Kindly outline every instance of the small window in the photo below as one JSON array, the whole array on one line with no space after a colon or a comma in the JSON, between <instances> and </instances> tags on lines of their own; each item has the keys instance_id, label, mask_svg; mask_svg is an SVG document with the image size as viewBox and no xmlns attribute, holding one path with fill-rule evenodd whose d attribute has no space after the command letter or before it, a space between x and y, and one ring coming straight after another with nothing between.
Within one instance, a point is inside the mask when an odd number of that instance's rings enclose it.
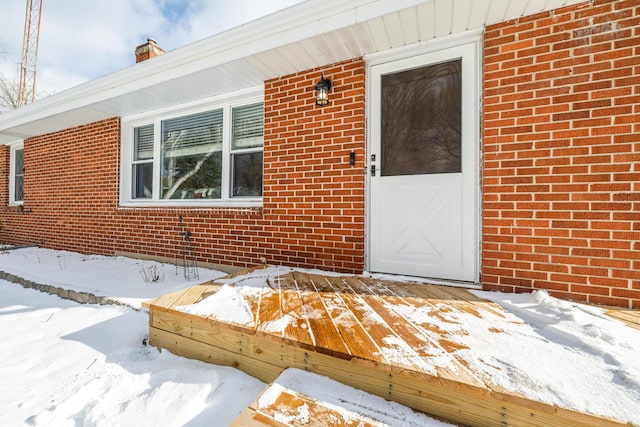
<instances>
[{"instance_id":1,"label":"small window","mask_svg":"<svg viewBox=\"0 0 640 427\"><path fill-rule=\"evenodd\" d=\"M232 163L232 197L251 197L262 196L263 156L263 135L264 121L263 104L256 104L234 108L232 112L232 145L231 149Z\"/></svg>"},{"instance_id":2,"label":"small window","mask_svg":"<svg viewBox=\"0 0 640 427\"><path fill-rule=\"evenodd\" d=\"M134 128L134 145L132 178L133 186L132 194L133 198L151 198L153 193L153 163L154 141L154 125L148 125Z\"/></svg>"},{"instance_id":3,"label":"small window","mask_svg":"<svg viewBox=\"0 0 640 427\"><path fill-rule=\"evenodd\" d=\"M10 181L9 185L10 195L9 204L22 204L24 193L24 149L22 143L11 147L10 156Z\"/></svg>"},{"instance_id":4,"label":"small window","mask_svg":"<svg viewBox=\"0 0 640 427\"><path fill-rule=\"evenodd\" d=\"M264 118L263 103L233 108L232 148L237 149L263 147L263 138Z\"/></svg>"}]
</instances>

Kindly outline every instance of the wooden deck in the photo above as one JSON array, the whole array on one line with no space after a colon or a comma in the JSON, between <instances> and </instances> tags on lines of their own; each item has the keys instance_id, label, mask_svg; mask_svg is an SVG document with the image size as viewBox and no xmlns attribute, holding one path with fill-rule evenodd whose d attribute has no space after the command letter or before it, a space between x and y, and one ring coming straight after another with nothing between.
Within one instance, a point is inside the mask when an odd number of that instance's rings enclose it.
<instances>
[{"instance_id":1,"label":"wooden deck","mask_svg":"<svg viewBox=\"0 0 640 427\"><path fill-rule=\"evenodd\" d=\"M615 308L608 308L605 313L609 316L620 321L625 323L629 326L636 329L640 330L640 310L627 309Z\"/></svg>"},{"instance_id":2,"label":"wooden deck","mask_svg":"<svg viewBox=\"0 0 640 427\"><path fill-rule=\"evenodd\" d=\"M252 321L241 324L183 312L179 307L196 303L218 291L223 285L215 282L196 286L148 302L150 321L150 343L179 355L238 368L266 382L272 382L285 368L294 367L327 376L343 383L435 416L461 424L514 426L525 425L554 426L620 425L613 421L514 396L496 387L489 388L455 353L460 347L453 335L457 332L436 327L426 319L411 319L406 313L417 307L426 308L429 316L442 318L444 313L463 312L481 319L481 312L502 316L507 315L499 305L479 298L464 289L431 285L420 285L347 276L329 276L290 271L275 277L266 277L262 291L243 296L252 313ZM280 328L274 324L285 320Z\"/></svg>"}]
</instances>

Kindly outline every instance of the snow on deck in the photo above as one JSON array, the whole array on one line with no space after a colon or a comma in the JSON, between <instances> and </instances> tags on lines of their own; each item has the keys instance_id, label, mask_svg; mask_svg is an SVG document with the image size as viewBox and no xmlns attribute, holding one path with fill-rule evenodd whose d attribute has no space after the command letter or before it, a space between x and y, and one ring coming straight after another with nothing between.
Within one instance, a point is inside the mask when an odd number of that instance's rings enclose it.
<instances>
[{"instance_id":1,"label":"snow on deck","mask_svg":"<svg viewBox=\"0 0 640 427\"><path fill-rule=\"evenodd\" d=\"M554 299L543 292L521 295L468 291L458 288L338 275L279 267L268 267L217 281L212 285L171 297L158 304L177 316L173 321L164 317L151 325L160 342L169 337L162 334L180 326L173 323L180 313L208 319L199 331L193 316L186 336L207 341L206 325L224 325L243 334L241 339L221 329L224 340L235 343L226 346L221 342L205 348L209 358L217 345L271 365L283 365L273 371L275 375L291 364L265 353L257 340L265 338L274 342L288 344L304 353L293 354L291 363L298 363L296 357L310 358L312 354L328 355L339 361L365 361L379 368L421 376L425 384L435 381L455 389L473 390L480 398L473 405L482 405L484 391L497 400L512 396L546 404L540 412L557 412L557 407L623 421L640 422L637 405L640 400L640 369L636 362L640 332L606 316L601 309ZM394 400L393 393L404 394L397 400L411 406L412 391L387 390L385 397ZM448 408L437 414L449 418L458 409ZM373 384L376 394L384 394L385 385ZM199 345L190 341L169 349L180 352L179 346ZM315 370L305 359L300 366L305 369ZM355 384L366 387L362 379L353 379ZM237 346L236 340L249 340ZM414 387L422 388L418 380ZM445 399L456 399L453 394Z\"/></svg>"}]
</instances>

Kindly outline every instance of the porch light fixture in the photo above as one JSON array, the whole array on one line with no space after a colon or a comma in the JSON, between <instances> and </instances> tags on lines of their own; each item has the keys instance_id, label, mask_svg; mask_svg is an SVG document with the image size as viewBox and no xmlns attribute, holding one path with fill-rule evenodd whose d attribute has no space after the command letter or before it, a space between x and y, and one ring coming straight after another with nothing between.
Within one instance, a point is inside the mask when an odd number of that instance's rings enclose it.
<instances>
[{"instance_id":1,"label":"porch light fixture","mask_svg":"<svg viewBox=\"0 0 640 427\"><path fill-rule=\"evenodd\" d=\"M323 74L320 80L315 86L316 98L316 105L323 106L329 104L328 93L331 88L331 80L324 78Z\"/></svg>"}]
</instances>

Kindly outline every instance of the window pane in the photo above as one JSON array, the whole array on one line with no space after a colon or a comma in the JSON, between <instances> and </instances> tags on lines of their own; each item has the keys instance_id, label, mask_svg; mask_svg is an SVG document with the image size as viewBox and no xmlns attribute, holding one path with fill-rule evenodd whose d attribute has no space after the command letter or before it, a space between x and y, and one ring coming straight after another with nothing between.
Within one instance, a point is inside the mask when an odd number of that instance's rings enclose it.
<instances>
[{"instance_id":1,"label":"window pane","mask_svg":"<svg viewBox=\"0 0 640 427\"><path fill-rule=\"evenodd\" d=\"M22 175L24 172L24 149L16 149L15 152L15 173L18 175Z\"/></svg>"},{"instance_id":2,"label":"window pane","mask_svg":"<svg viewBox=\"0 0 640 427\"><path fill-rule=\"evenodd\" d=\"M161 199L198 199L203 198L216 199L221 197L222 141L223 118L222 109L162 121L162 176Z\"/></svg>"},{"instance_id":3,"label":"window pane","mask_svg":"<svg viewBox=\"0 0 640 427\"><path fill-rule=\"evenodd\" d=\"M461 59L446 63L437 64L384 76L382 78L382 117L381 132L382 156L381 163L383 176L423 174L461 173Z\"/></svg>"},{"instance_id":4,"label":"window pane","mask_svg":"<svg viewBox=\"0 0 640 427\"><path fill-rule=\"evenodd\" d=\"M219 199L221 196L221 165L222 156L220 150L203 155L183 156L170 157L165 159L163 165L163 175L162 198L167 199Z\"/></svg>"},{"instance_id":5,"label":"window pane","mask_svg":"<svg viewBox=\"0 0 640 427\"><path fill-rule=\"evenodd\" d=\"M263 152L253 152L251 153L234 154L232 157L233 161L232 196L262 196Z\"/></svg>"},{"instance_id":6,"label":"window pane","mask_svg":"<svg viewBox=\"0 0 640 427\"><path fill-rule=\"evenodd\" d=\"M23 201L23 181L24 177L22 176L16 176L15 181L14 201Z\"/></svg>"},{"instance_id":7,"label":"window pane","mask_svg":"<svg viewBox=\"0 0 640 427\"><path fill-rule=\"evenodd\" d=\"M23 201L23 195L24 173L24 149L16 149L14 153L15 154L14 161L14 201Z\"/></svg>"},{"instance_id":8,"label":"window pane","mask_svg":"<svg viewBox=\"0 0 640 427\"><path fill-rule=\"evenodd\" d=\"M151 159L153 158L154 136L154 125L147 125L145 126L134 128L134 161Z\"/></svg>"},{"instance_id":9,"label":"window pane","mask_svg":"<svg viewBox=\"0 0 640 427\"><path fill-rule=\"evenodd\" d=\"M221 109L162 121L162 138L163 152L173 155L180 155L186 153L201 153L208 152L213 145L222 144L223 128L223 114Z\"/></svg>"},{"instance_id":10,"label":"window pane","mask_svg":"<svg viewBox=\"0 0 640 427\"><path fill-rule=\"evenodd\" d=\"M153 163L150 162L146 163L133 164L133 198L152 198L153 180Z\"/></svg>"},{"instance_id":11,"label":"window pane","mask_svg":"<svg viewBox=\"0 0 640 427\"><path fill-rule=\"evenodd\" d=\"M232 115L232 149L237 149L259 147L263 145L263 136L264 120L263 103L233 108Z\"/></svg>"}]
</instances>

